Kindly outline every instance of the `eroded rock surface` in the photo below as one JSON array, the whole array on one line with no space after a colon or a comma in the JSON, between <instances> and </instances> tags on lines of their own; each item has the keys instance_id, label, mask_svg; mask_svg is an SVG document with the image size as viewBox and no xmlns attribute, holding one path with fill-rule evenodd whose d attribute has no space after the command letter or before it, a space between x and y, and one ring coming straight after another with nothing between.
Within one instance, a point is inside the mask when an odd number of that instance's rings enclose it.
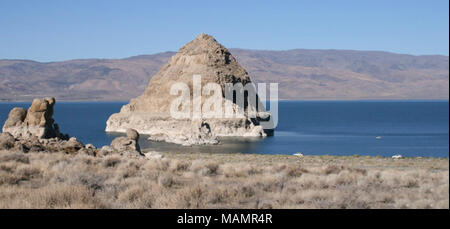
<instances>
[{"instance_id":1,"label":"eroded rock surface","mask_svg":"<svg viewBox=\"0 0 450 229\"><path fill-rule=\"evenodd\" d=\"M45 153L86 154L92 156L105 156L113 154L135 157L147 158L142 153L138 142L139 138L139 133L133 129L126 129L126 136L117 138L112 141L111 146L105 146L100 149L91 144L84 144L74 137L69 138L67 134L61 134L57 125L52 118L53 114L53 109L55 102L55 98L47 98L43 99L34 99L28 111L22 108L13 108L10 112L8 118L5 122L2 133L0 133L0 150L18 151L25 153L31 153L40 152Z\"/></svg>"},{"instance_id":2,"label":"eroded rock surface","mask_svg":"<svg viewBox=\"0 0 450 229\"><path fill-rule=\"evenodd\" d=\"M59 126L55 122L53 118L53 108L55 104L55 98L45 98L43 99L34 99L27 112L25 109L17 107L11 110L5 123L2 130L4 132L8 132L16 138L29 138L34 136L38 138L46 139L51 138L57 138L67 140L69 135L61 134L59 130Z\"/></svg>"},{"instance_id":3,"label":"eroded rock surface","mask_svg":"<svg viewBox=\"0 0 450 229\"><path fill-rule=\"evenodd\" d=\"M132 129L127 129L126 134L126 136L122 137L118 137L113 140L110 145L111 149L115 150L122 154L126 154L136 156L143 156L142 152L141 151L140 146L138 142L139 138L139 134L136 130Z\"/></svg>"},{"instance_id":4,"label":"eroded rock surface","mask_svg":"<svg viewBox=\"0 0 450 229\"><path fill-rule=\"evenodd\" d=\"M190 87L190 97L193 98L193 75L201 75L201 86L211 83L220 85L223 95L217 99L224 106L229 105L235 110L240 109L234 101L225 99L225 86L228 82L232 84L241 83L245 85L251 82L248 74L225 47L218 43L212 36L202 34L184 46L170 60L151 80L145 92L140 96L131 100L129 104L123 106L120 112L110 116L107 122L106 132L125 132L128 128L132 128L143 134L150 135L149 140L164 141L183 145L206 144L217 144L220 136L264 137L273 132L269 130L265 130L260 126L257 118L252 119L247 116L239 118L202 118L196 119L192 117L183 119L174 119L170 114L171 102L179 96L169 94L171 87L176 83L184 83ZM207 97L203 95L200 101L202 108ZM242 109L247 110L250 105L246 104ZM191 111L193 111L191 102Z\"/></svg>"},{"instance_id":5,"label":"eroded rock surface","mask_svg":"<svg viewBox=\"0 0 450 229\"><path fill-rule=\"evenodd\" d=\"M3 128L7 128L15 126L21 125L25 119L27 112L24 108L18 107L14 107L10 112L7 120L6 120Z\"/></svg>"}]
</instances>

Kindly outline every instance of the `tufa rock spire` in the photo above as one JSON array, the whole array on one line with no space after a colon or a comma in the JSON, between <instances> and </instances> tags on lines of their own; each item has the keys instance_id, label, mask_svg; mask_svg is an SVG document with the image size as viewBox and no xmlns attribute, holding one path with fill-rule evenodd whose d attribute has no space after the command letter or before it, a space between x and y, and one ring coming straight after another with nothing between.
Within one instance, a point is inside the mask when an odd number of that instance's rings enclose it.
<instances>
[{"instance_id":1,"label":"tufa rock spire","mask_svg":"<svg viewBox=\"0 0 450 229\"><path fill-rule=\"evenodd\" d=\"M47 97L49 98L38 99L34 99L31 105L27 111L25 109L18 107L13 108L10 112L7 120L6 120L2 130L4 132L8 132L17 138L23 138L32 137L32 136L45 139L52 138L68 139L68 135L60 134L58 125L55 122L53 118L53 108L55 104L55 98Z\"/></svg>"},{"instance_id":2,"label":"tufa rock spire","mask_svg":"<svg viewBox=\"0 0 450 229\"><path fill-rule=\"evenodd\" d=\"M129 128L136 129L139 133L149 135L151 140L165 141L184 145L201 144L217 144L217 136L266 136L267 132L262 129L257 120L247 117L231 119L204 119L200 120L184 119L173 119L170 115L171 102L179 96L170 94L171 87L177 83L183 83L190 86L190 98L193 98L193 75L201 75L201 87L209 83L219 84L223 92L219 103L230 104L236 110L238 106L235 101L225 99L225 87L227 83L235 84L240 83L245 85L251 82L247 72L224 46L217 42L211 35L201 34L193 40L184 45L151 79L147 88L141 96L130 100L130 103L122 107L120 113L114 114L107 120L106 132L124 132ZM200 102L202 107L207 96L201 96ZM192 111L193 103L189 103ZM243 109L247 109L248 103Z\"/></svg>"}]
</instances>

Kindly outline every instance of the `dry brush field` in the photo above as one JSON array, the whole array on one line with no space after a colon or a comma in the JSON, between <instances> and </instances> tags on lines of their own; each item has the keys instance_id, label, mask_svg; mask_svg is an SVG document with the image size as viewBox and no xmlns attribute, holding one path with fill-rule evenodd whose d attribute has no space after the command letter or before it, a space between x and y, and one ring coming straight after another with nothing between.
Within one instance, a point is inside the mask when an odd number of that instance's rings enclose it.
<instances>
[{"instance_id":1,"label":"dry brush field","mask_svg":"<svg viewBox=\"0 0 450 229\"><path fill-rule=\"evenodd\" d=\"M176 153L163 153L163 159L132 158L115 155L103 157L95 157L82 154L70 155L55 153L28 153L0 151L0 208L449 208L449 158L408 158L396 160L390 158L372 157L295 156L267 155Z\"/></svg>"}]
</instances>

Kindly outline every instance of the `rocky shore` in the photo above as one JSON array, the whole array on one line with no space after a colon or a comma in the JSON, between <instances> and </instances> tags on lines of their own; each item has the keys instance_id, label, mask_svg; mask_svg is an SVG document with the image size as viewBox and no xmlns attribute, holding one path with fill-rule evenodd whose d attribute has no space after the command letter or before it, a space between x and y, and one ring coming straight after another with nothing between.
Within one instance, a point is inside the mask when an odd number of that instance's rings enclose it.
<instances>
[{"instance_id":1,"label":"rocky shore","mask_svg":"<svg viewBox=\"0 0 450 229\"><path fill-rule=\"evenodd\" d=\"M53 109L56 102L54 98L45 98L43 99L34 99L28 110L16 107L11 110L8 117L3 127L3 131L0 135L0 150L7 150L25 153L52 153L75 154L84 154L92 156L100 157L112 154L116 154L133 157L144 157L138 143L139 137L139 133L133 129L126 129L126 136L118 137L112 141L110 145L98 149L94 145L90 144L85 145L74 137L69 137L69 135L60 133L58 125L53 118Z\"/></svg>"}]
</instances>

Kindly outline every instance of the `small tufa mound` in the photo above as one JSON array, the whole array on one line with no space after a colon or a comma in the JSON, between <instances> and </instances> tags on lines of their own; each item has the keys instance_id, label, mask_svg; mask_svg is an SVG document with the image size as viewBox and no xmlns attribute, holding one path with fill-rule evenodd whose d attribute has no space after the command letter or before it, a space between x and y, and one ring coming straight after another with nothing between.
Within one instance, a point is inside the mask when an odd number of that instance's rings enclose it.
<instances>
[{"instance_id":1,"label":"small tufa mound","mask_svg":"<svg viewBox=\"0 0 450 229\"><path fill-rule=\"evenodd\" d=\"M49 98L39 99L34 99L27 112L25 109L17 107L12 109L9 114L8 119L6 120L2 130L4 132L8 132L16 138L28 138L35 137L43 139L58 138L66 141L69 137L59 132L59 128L52 117L53 115L53 108L55 104L55 98Z\"/></svg>"},{"instance_id":2,"label":"small tufa mound","mask_svg":"<svg viewBox=\"0 0 450 229\"><path fill-rule=\"evenodd\" d=\"M63 148L65 149L66 153L74 153L78 151L79 150L84 148L84 145L80 142L74 137L71 137L68 141L64 141L62 144Z\"/></svg>"},{"instance_id":3,"label":"small tufa mound","mask_svg":"<svg viewBox=\"0 0 450 229\"><path fill-rule=\"evenodd\" d=\"M110 148L116 151L121 154L126 154L132 156L144 156L141 151L138 141L139 137L139 133L136 130L132 129L127 129L126 132L127 133L126 137L118 137L114 139L111 143Z\"/></svg>"},{"instance_id":4,"label":"small tufa mound","mask_svg":"<svg viewBox=\"0 0 450 229\"><path fill-rule=\"evenodd\" d=\"M68 140L63 140L59 138L48 138L50 139L38 138L37 136L33 136L26 138L14 138L14 136L7 132L5 132L0 134L0 150L10 150L17 151L25 153L34 153L38 152L49 153L57 153L74 154L79 153L81 149L84 149L84 145L75 138L71 138Z\"/></svg>"}]
</instances>

